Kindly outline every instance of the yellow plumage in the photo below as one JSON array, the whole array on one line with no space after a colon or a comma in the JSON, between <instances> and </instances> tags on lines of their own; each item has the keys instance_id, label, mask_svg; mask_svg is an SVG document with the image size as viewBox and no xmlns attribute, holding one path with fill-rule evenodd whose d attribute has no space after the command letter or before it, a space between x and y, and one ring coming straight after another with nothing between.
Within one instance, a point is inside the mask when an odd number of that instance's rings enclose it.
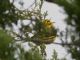
<instances>
[{"instance_id":1,"label":"yellow plumage","mask_svg":"<svg viewBox=\"0 0 80 60\"><path fill-rule=\"evenodd\" d=\"M44 19L46 20L42 20L44 21L42 22L44 26L44 27L49 29L53 27L53 22L52 22L48 19Z\"/></svg>"},{"instance_id":2,"label":"yellow plumage","mask_svg":"<svg viewBox=\"0 0 80 60\"><path fill-rule=\"evenodd\" d=\"M39 25L40 26L41 26L40 32L39 32L33 36L36 38L34 40L39 43L42 43L49 44L53 42L55 37L56 37L56 35L55 28L53 24L55 22L52 22L48 19L44 19L46 20L42 20L42 25ZM37 41L37 39L38 39L38 40ZM38 26L38 25L37 25L37 26Z\"/></svg>"}]
</instances>

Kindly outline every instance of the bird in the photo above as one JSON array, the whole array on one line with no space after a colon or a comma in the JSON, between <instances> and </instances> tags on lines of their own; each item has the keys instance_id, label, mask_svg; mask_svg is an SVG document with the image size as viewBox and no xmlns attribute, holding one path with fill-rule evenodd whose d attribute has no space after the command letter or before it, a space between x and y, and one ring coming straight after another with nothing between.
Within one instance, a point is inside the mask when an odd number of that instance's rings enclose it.
<instances>
[{"instance_id":1,"label":"bird","mask_svg":"<svg viewBox=\"0 0 80 60\"><path fill-rule=\"evenodd\" d=\"M42 21L44 27L49 29L53 27L53 23L55 22L52 22L48 19L46 19Z\"/></svg>"},{"instance_id":2,"label":"bird","mask_svg":"<svg viewBox=\"0 0 80 60\"><path fill-rule=\"evenodd\" d=\"M40 26L42 27L39 29L40 31L32 37L33 41L38 43L39 45L39 43L42 44L43 43L48 44L54 41L54 39L56 36L56 31L53 23L54 23L56 22L51 22L51 20L49 19L43 19L41 23L41 25L39 23L39 27ZM38 26L38 25L37 25L37 26Z\"/></svg>"}]
</instances>

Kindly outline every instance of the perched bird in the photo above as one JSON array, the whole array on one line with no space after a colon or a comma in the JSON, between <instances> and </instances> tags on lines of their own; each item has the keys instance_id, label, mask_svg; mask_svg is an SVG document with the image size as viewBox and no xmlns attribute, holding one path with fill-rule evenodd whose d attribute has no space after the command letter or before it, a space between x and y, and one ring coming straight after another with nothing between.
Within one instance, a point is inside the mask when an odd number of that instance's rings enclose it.
<instances>
[{"instance_id":1,"label":"perched bird","mask_svg":"<svg viewBox=\"0 0 80 60\"><path fill-rule=\"evenodd\" d=\"M49 35L52 34L52 30L55 29L54 24L53 23L55 22L51 22L50 19L46 19L42 21L42 31L45 35Z\"/></svg>"},{"instance_id":2,"label":"perched bird","mask_svg":"<svg viewBox=\"0 0 80 60\"><path fill-rule=\"evenodd\" d=\"M54 22L51 22L50 19L44 19L44 20L42 20L42 22L40 22L40 24L37 24L37 27L40 27L38 28L39 29L39 32L37 34L34 35L32 39L34 39L35 42L37 42L37 43L46 43L46 44L49 44L49 43L53 42L55 37L56 37L56 31L54 26L54 24L53 24ZM41 25L40 25L41 24ZM39 26L38 25L39 25ZM36 31L37 31L37 30Z\"/></svg>"},{"instance_id":3,"label":"perched bird","mask_svg":"<svg viewBox=\"0 0 80 60\"><path fill-rule=\"evenodd\" d=\"M44 27L50 29L53 27L53 22L52 22L48 19L46 19L42 21Z\"/></svg>"}]
</instances>

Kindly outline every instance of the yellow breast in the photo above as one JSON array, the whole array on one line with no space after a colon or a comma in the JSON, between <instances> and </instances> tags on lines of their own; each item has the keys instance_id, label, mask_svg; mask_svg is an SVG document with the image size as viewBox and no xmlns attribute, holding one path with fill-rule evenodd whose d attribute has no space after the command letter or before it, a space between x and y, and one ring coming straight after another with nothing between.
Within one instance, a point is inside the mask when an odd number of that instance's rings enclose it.
<instances>
[{"instance_id":1,"label":"yellow breast","mask_svg":"<svg viewBox=\"0 0 80 60\"><path fill-rule=\"evenodd\" d=\"M52 28L53 26L53 21L52 23L49 19L45 19L44 21L43 19L43 26L46 28Z\"/></svg>"}]
</instances>

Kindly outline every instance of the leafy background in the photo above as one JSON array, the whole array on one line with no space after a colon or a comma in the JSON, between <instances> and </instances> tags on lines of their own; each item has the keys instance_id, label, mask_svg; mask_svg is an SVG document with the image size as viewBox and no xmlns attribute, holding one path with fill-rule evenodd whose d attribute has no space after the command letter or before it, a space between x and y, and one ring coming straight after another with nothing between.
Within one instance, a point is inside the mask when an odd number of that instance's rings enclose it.
<instances>
[{"instance_id":1,"label":"leafy background","mask_svg":"<svg viewBox=\"0 0 80 60\"><path fill-rule=\"evenodd\" d=\"M39 49L37 45L32 45L34 44L30 43L30 41L32 41L31 37L27 35L30 33L32 33L33 28L29 25L25 26L27 25L23 25L23 23L21 23L20 33L18 34L14 32L13 25L17 25L18 24L18 20L22 21L21 22L25 19L27 19L31 20L30 23L30 24L34 24L31 22L35 22L40 23L36 21L38 20L35 21L35 19L32 19L32 16L36 16L34 17L39 20L45 17L46 17L47 13L42 14L41 11L42 6L43 4L43 0L41 0L39 6L38 4L39 8L38 6L37 10L35 10L36 6L35 4L35 8L31 11L29 10L25 10L17 9L19 8L15 7L14 2L17 2L14 0L12 0L12 2L8 0L0 0L0 60L46 60L45 44L41 44L39 47ZM79 34L80 28L80 19L79 21L80 17L80 3L79 5L80 1L78 0L53 0L55 1L51 0L45 0L52 3L55 3L62 7L63 7L66 12L66 13L68 16L69 17L65 19L66 25L67 23L67 28L65 29L66 33L65 32L58 32L60 33L59 37L60 35L60 40L63 42L59 43L53 43L56 44L63 46L67 50L70 55L71 53L72 59L79 60L80 60L80 40L79 42L80 38L80 32ZM29 45L31 48L29 51L25 51L23 47L21 47L21 43L25 43L23 42L29 42L29 44ZM51 57L54 57L50 60L66 60L65 56L63 59L59 59L57 56L57 54L56 50L52 50L55 52L53 52L53 56ZM22 7L24 3L21 1L19 3ZM65 42L62 38L64 35L65 37ZM70 42L68 42L68 38L70 38ZM36 30L35 30L36 32L38 31ZM34 25L33 27L35 27ZM63 34L65 33L65 35ZM37 36L36 38L38 38Z\"/></svg>"}]
</instances>

